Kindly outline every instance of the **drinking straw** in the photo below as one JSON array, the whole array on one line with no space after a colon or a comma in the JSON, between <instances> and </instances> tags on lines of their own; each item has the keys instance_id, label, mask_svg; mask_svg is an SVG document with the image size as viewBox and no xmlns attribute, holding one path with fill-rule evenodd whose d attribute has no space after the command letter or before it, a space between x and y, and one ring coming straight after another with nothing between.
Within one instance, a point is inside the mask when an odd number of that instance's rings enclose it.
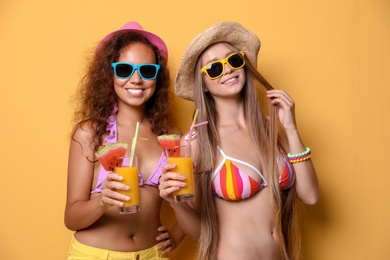
<instances>
[{"instance_id":1,"label":"drinking straw","mask_svg":"<svg viewBox=\"0 0 390 260\"><path fill-rule=\"evenodd\" d=\"M138 137L139 125L139 121L138 123L137 121L136 126L135 134L132 140L132 144L130 156L130 161L129 166L132 167L133 165L133 164L135 153L136 144L137 140L148 140L148 138L146 138Z\"/></svg>"},{"instance_id":2,"label":"drinking straw","mask_svg":"<svg viewBox=\"0 0 390 260\"><path fill-rule=\"evenodd\" d=\"M199 109L196 109L192 123L191 127L190 125L189 136L187 140L185 156L187 157L189 153L190 146L192 135L193 129L199 126L204 125L208 123L208 121L204 121L197 124L195 124L199 111Z\"/></svg>"},{"instance_id":3,"label":"drinking straw","mask_svg":"<svg viewBox=\"0 0 390 260\"><path fill-rule=\"evenodd\" d=\"M190 125L194 125L196 121L197 117L199 113L199 109L196 109L193 119L192 124Z\"/></svg>"}]
</instances>

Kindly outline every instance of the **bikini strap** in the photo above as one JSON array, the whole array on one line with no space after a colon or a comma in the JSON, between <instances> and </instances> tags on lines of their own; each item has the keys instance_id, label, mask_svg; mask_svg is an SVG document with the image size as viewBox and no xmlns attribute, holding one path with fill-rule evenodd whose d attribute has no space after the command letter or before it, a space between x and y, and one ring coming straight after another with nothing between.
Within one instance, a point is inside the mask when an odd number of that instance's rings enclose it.
<instances>
[{"instance_id":1,"label":"bikini strap","mask_svg":"<svg viewBox=\"0 0 390 260\"><path fill-rule=\"evenodd\" d=\"M232 157L225 154L223 150L219 147L217 147L217 148L223 157L223 159L214 172L213 173L212 178L213 180L218 173L218 172L222 167L224 163L228 160L242 164L254 170L260 177L263 181L266 186L268 185L268 184L265 178L259 170L257 169L252 165L244 161Z\"/></svg>"},{"instance_id":2,"label":"bikini strap","mask_svg":"<svg viewBox=\"0 0 390 260\"><path fill-rule=\"evenodd\" d=\"M108 126L107 124L106 130L110 132L108 136L106 138L106 144L111 144L117 142L117 127L116 116L118 109L117 104L115 104L113 109L112 113L107 120Z\"/></svg>"},{"instance_id":3,"label":"bikini strap","mask_svg":"<svg viewBox=\"0 0 390 260\"><path fill-rule=\"evenodd\" d=\"M219 146L217 148L218 150L221 154L223 158L224 159L228 158L228 157Z\"/></svg>"}]
</instances>

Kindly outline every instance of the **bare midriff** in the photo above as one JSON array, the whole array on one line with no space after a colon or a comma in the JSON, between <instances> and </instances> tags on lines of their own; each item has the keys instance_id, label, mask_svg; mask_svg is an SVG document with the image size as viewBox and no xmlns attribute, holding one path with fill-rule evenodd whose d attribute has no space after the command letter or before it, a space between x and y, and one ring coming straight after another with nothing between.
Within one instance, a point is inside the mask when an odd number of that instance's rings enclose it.
<instances>
[{"instance_id":1,"label":"bare midriff","mask_svg":"<svg viewBox=\"0 0 390 260\"><path fill-rule=\"evenodd\" d=\"M75 238L81 243L90 246L114 251L125 252L131 252L138 251L149 248L157 244L156 238L158 234L157 228L161 226L159 215L162 201L159 195L158 187L145 186L140 187L140 204L141 210L133 214L119 214L117 205L110 207L101 218L88 228L75 232ZM98 194L94 194L90 196L101 196Z\"/></svg>"},{"instance_id":2,"label":"bare midriff","mask_svg":"<svg viewBox=\"0 0 390 260\"><path fill-rule=\"evenodd\" d=\"M280 259L278 236L275 231L274 216L273 210L270 202L267 187L250 198L241 201L231 202L215 197L215 201L219 218L219 232L218 255L218 259L222 260L227 259L240 259L244 260L263 259Z\"/></svg>"}]
</instances>

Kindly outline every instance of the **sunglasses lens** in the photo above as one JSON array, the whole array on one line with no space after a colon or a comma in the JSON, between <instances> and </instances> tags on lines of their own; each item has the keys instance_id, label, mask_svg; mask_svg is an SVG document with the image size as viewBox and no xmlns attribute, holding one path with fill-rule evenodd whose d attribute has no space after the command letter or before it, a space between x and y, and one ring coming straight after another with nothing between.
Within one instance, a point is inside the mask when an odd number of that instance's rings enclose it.
<instances>
[{"instance_id":1,"label":"sunglasses lens","mask_svg":"<svg viewBox=\"0 0 390 260\"><path fill-rule=\"evenodd\" d=\"M120 77L125 78L130 76L133 72L133 66L132 66L129 64L117 64L116 67L116 73L117 77Z\"/></svg>"},{"instance_id":2,"label":"sunglasses lens","mask_svg":"<svg viewBox=\"0 0 390 260\"><path fill-rule=\"evenodd\" d=\"M141 67L140 65L139 71L143 78L148 79L154 79L156 77L157 71L157 67L152 65L142 65Z\"/></svg>"},{"instance_id":3,"label":"sunglasses lens","mask_svg":"<svg viewBox=\"0 0 390 260\"><path fill-rule=\"evenodd\" d=\"M212 78L217 77L221 75L223 70L223 66L221 62L216 62L211 64L210 64L208 68L206 68L207 74Z\"/></svg>"},{"instance_id":4,"label":"sunglasses lens","mask_svg":"<svg viewBox=\"0 0 390 260\"><path fill-rule=\"evenodd\" d=\"M233 54L235 55L230 56L228 60L228 62L232 68L239 68L243 66L244 65L244 61L240 55L238 54Z\"/></svg>"}]
</instances>

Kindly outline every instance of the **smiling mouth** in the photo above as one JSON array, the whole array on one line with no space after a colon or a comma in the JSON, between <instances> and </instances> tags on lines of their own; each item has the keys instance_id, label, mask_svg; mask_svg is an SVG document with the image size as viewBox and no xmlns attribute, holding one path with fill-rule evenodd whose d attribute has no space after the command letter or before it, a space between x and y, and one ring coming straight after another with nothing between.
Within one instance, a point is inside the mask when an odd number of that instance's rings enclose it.
<instances>
[{"instance_id":1,"label":"smiling mouth","mask_svg":"<svg viewBox=\"0 0 390 260\"><path fill-rule=\"evenodd\" d=\"M138 94L144 91L144 89L126 89L129 93L134 94Z\"/></svg>"},{"instance_id":2,"label":"smiling mouth","mask_svg":"<svg viewBox=\"0 0 390 260\"><path fill-rule=\"evenodd\" d=\"M223 84L228 83L230 83L236 80L237 80L238 76L234 76L236 77L233 77L223 82Z\"/></svg>"}]
</instances>

